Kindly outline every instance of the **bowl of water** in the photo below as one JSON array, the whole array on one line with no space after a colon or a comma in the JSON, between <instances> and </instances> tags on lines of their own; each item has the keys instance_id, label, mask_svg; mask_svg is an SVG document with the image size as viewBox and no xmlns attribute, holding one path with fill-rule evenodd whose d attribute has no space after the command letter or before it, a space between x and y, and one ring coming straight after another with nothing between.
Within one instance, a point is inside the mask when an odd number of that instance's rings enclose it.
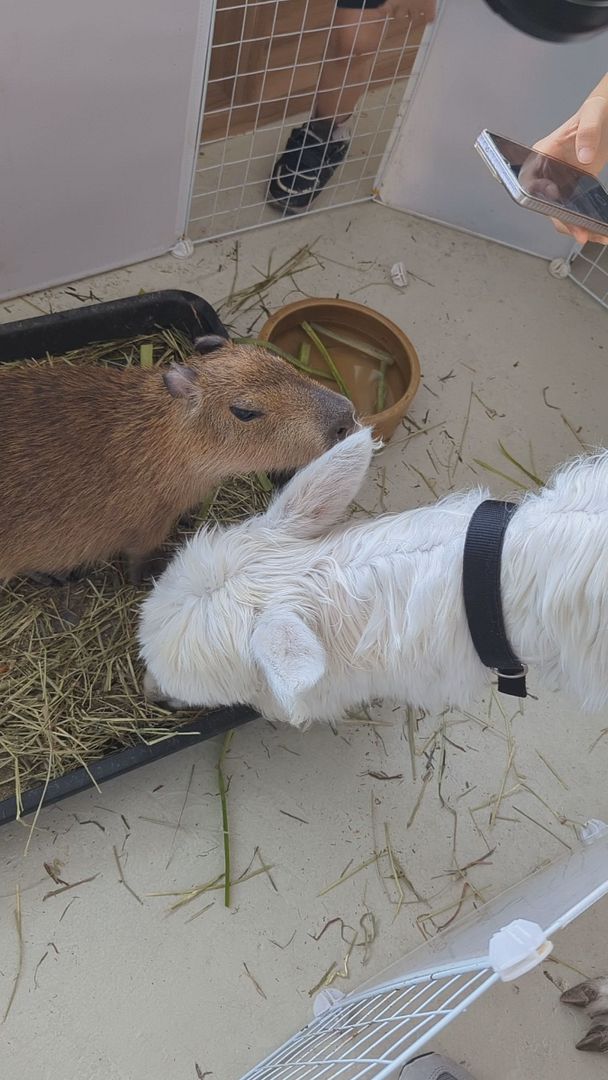
<instances>
[{"instance_id":1,"label":"bowl of water","mask_svg":"<svg viewBox=\"0 0 608 1080\"><path fill-rule=\"evenodd\" d=\"M394 323L378 312L347 300L314 298L296 302L282 308L269 319L261 330L258 340L293 363L298 369L326 386L346 394L353 402L356 412L363 422L373 428L375 437L388 441L405 416L418 389L420 380L420 366L415 348L404 332Z\"/></svg>"}]
</instances>

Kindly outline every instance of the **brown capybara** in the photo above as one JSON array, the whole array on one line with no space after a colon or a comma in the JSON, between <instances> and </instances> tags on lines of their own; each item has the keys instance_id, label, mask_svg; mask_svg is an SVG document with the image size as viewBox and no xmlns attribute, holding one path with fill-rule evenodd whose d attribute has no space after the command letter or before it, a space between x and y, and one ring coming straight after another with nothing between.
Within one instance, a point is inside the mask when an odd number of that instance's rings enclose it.
<instances>
[{"instance_id":1,"label":"brown capybara","mask_svg":"<svg viewBox=\"0 0 608 1080\"><path fill-rule=\"evenodd\" d=\"M351 402L300 374L290 364L259 347L233 344L211 335L194 343L198 353L185 364L163 369L109 369L99 365L86 366L25 364L0 368L0 580L23 574L59 576L120 554L128 556L132 579L138 580L146 560L158 550L181 514L195 506L213 488L228 477L260 471L297 469L315 458L352 430L354 419Z\"/></svg>"}]
</instances>

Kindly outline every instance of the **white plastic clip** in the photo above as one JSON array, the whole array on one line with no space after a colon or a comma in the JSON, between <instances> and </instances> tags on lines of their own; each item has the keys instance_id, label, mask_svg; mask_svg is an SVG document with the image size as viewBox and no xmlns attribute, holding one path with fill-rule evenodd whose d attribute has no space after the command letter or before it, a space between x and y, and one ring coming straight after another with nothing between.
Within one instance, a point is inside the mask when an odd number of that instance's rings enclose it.
<instances>
[{"instance_id":1,"label":"white plastic clip","mask_svg":"<svg viewBox=\"0 0 608 1080\"><path fill-rule=\"evenodd\" d=\"M563 279L569 277L570 269L569 261L561 258L558 258L551 261L549 265L549 271L552 276L559 279Z\"/></svg>"},{"instance_id":2,"label":"white plastic clip","mask_svg":"<svg viewBox=\"0 0 608 1080\"><path fill-rule=\"evenodd\" d=\"M193 254L194 250L194 243L187 237L181 237L176 243L171 250L171 254L176 258L181 259L187 258Z\"/></svg>"},{"instance_id":3,"label":"white plastic clip","mask_svg":"<svg viewBox=\"0 0 608 1080\"><path fill-rule=\"evenodd\" d=\"M578 834L582 843L586 845L591 845L598 839L603 836L608 832L608 824L598 819L591 819L578 828Z\"/></svg>"},{"instance_id":4,"label":"white plastic clip","mask_svg":"<svg viewBox=\"0 0 608 1080\"><path fill-rule=\"evenodd\" d=\"M315 1018L317 1018L325 1013L343 1000L346 995L340 990L329 988L325 988L318 992L314 999L313 1006L313 1013Z\"/></svg>"},{"instance_id":5,"label":"white plastic clip","mask_svg":"<svg viewBox=\"0 0 608 1080\"><path fill-rule=\"evenodd\" d=\"M395 287L403 289L408 286L408 281L407 272L403 262L396 262L391 268L390 273L391 281Z\"/></svg>"},{"instance_id":6,"label":"white plastic clip","mask_svg":"<svg viewBox=\"0 0 608 1080\"><path fill-rule=\"evenodd\" d=\"M503 982L512 981L535 968L552 952L553 946L546 938L540 926L527 920L518 919L493 935L489 944L489 960L493 969Z\"/></svg>"}]
</instances>

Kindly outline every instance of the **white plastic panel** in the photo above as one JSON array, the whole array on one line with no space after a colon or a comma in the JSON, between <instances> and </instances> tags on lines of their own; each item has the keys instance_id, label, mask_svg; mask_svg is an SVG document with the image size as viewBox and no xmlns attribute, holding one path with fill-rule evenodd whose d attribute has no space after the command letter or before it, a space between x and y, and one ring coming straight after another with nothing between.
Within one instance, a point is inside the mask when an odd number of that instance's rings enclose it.
<instances>
[{"instance_id":1,"label":"white plastic panel","mask_svg":"<svg viewBox=\"0 0 608 1080\"><path fill-rule=\"evenodd\" d=\"M524 919L538 925L549 937L567 925L608 892L608 832L588 845L583 845L499 895L466 918L455 923L453 927L431 939L358 988L354 996L367 993L374 988L402 984L403 980L424 979L449 971L483 970L489 967L488 946L493 934L518 919Z\"/></svg>"},{"instance_id":2,"label":"white plastic panel","mask_svg":"<svg viewBox=\"0 0 608 1080\"><path fill-rule=\"evenodd\" d=\"M484 127L529 145L567 119L607 69L608 33L582 43L547 44L525 36L498 18L482 0L444 0L422 73L380 182L380 196L385 203L550 259L568 256L572 241L556 233L545 218L517 207L491 175L472 147L477 136Z\"/></svg>"},{"instance_id":3,"label":"white plastic panel","mask_svg":"<svg viewBox=\"0 0 608 1080\"><path fill-rule=\"evenodd\" d=\"M184 230L197 146L198 125L214 0L126 0L56 0L47 4L34 0L4 0L0 44L0 297L19 294L166 252Z\"/></svg>"}]
</instances>

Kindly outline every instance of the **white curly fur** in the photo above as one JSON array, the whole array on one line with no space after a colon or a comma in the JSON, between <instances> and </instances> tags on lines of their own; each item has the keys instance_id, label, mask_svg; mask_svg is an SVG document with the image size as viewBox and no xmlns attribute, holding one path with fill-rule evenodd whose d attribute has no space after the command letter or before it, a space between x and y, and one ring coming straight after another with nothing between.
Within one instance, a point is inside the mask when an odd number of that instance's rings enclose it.
<instances>
[{"instance_id":1,"label":"white curly fur","mask_svg":"<svg viewBox=\"0 0 608 1080\"><path fill-rule=\"evenodd\" d=\"M430 507L364 521L339 523L364 479L374 448L370 431L363 428L301 471L276 497L266 513L236 526L201 530L176 556L144 603L140 628L141 654L147 665L146 688L154 696L204 707L248 702L266 716L304 727L310 721L337 718L347 710L380 697L434 711L450 706L467 707L491 683L491 673L477 658L465 620L461 579L464 538L472 512L489 493L481 489L449 497ZM539 494L526 495L508 527L503 553L502 590L506 625L514 652L534 669L533 680L571 693L585 709L599 709L608 702L608 450L566 465Z\"/></svg>"}]
</instances>

